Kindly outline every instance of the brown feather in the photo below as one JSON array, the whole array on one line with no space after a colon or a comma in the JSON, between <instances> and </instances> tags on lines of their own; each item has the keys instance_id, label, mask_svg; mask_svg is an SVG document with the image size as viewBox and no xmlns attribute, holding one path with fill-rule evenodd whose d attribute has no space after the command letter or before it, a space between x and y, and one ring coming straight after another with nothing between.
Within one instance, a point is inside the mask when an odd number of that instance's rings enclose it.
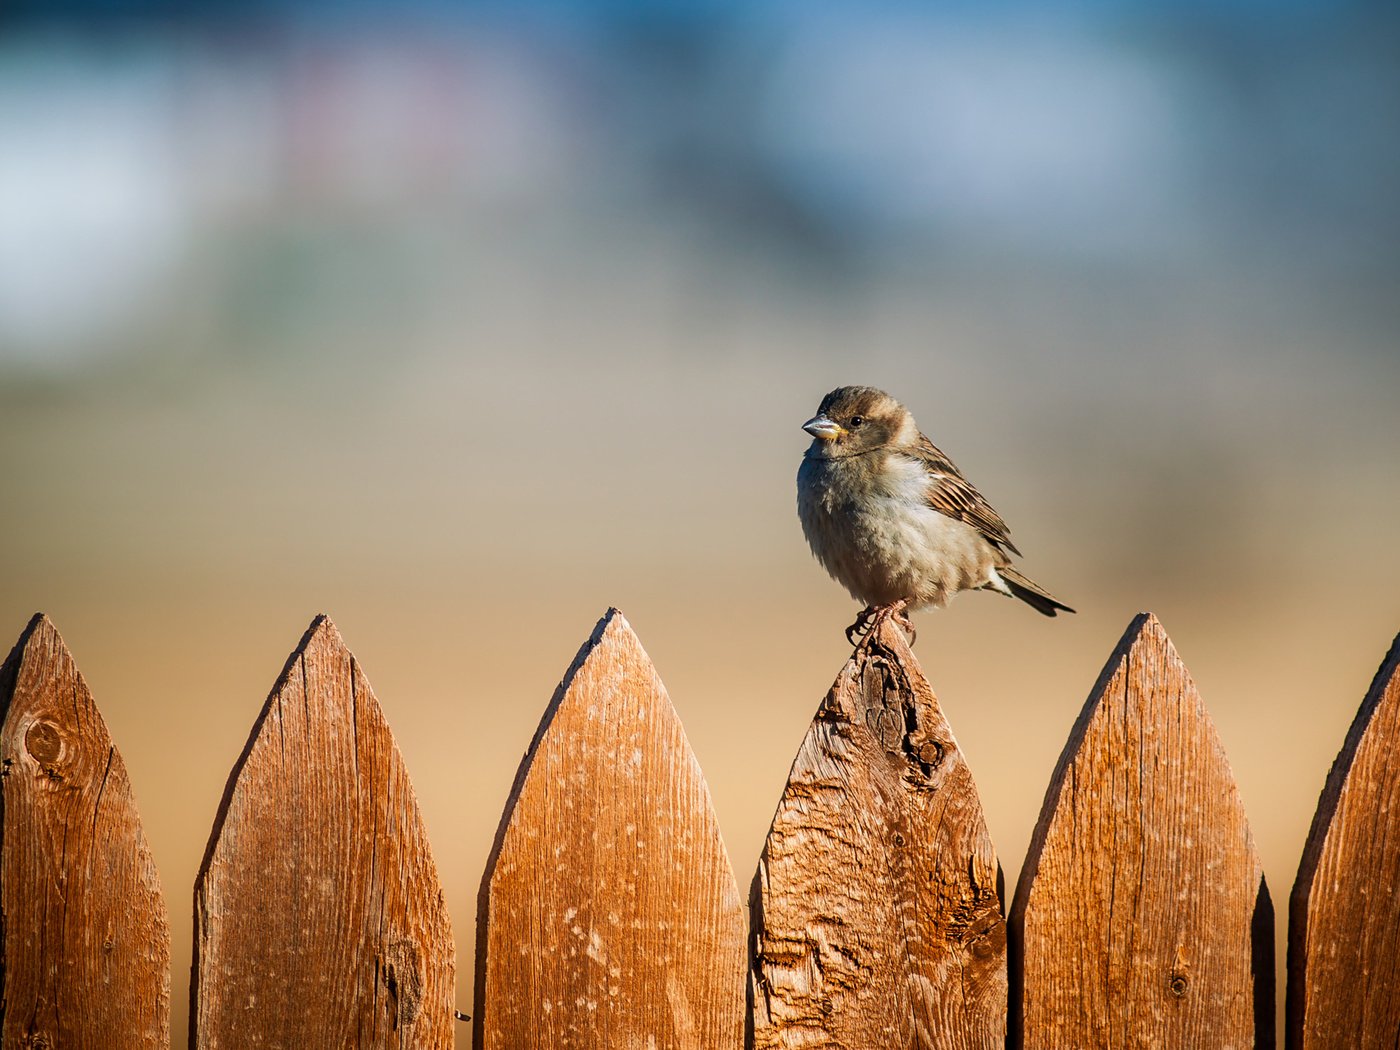
<instances>
[{"instance_id":1,"label":"brown feather","mask_svg":"<svg viewBox=\"0 0 1400 1050\"><path fill-rule=\"evenodd\" d=\"M1009 528L998 513L972 484L961 473L951 460L925 436L920 432L917 445L899 449L900 453L919 460L924 466L929 476L929 484L926 498L929 505L939 512L973 526L991 542L1018 555L1022 554L1011 540Z\"/></svg>"},{"instance_id":2,"label":"brown feather","mask_svg":"<svg viewBox=\"0 0 1400 1050\"><path fill-rule=\"evenodd\" d=\"M1075 610L1057 599L1041 586L1012 567L999 568L998 573L1013 595L1030 605L1042 614L1053 617L1059 610L1074 614Z\"/></svg>"}]
</instances>

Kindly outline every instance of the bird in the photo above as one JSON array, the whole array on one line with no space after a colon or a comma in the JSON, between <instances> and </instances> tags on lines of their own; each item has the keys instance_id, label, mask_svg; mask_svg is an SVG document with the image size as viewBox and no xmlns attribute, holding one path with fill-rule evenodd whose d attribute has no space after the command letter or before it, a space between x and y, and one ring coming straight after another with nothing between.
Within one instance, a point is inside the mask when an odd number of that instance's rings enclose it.
<instances>
[{"instance_id":1,"label":"bird","mask_svg":"<svg viewBox=\"0 0 1400 1050\"><path fill-rule=\"evenodd\" d=\"M962 590L988 590L1019 599L1046 616L1075 611L1014 567L1010 556L1020 554L1003 519L953 462L921 432L909 410L887 392L868 386L842 386L828 393L802 429L813 437L797 473L797 509L806 540L820 564L866 608L845 633L852 644L883 616L893 616L914 638L909 610L944 606Z\"/></svg>"}]
</instances>

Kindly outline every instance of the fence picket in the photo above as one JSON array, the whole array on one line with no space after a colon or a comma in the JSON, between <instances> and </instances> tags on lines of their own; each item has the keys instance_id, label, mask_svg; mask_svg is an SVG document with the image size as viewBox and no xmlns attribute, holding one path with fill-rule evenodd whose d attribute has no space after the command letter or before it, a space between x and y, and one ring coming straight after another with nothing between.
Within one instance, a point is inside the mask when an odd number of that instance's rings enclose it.
<instances>
[{"instance_id":1,"label":"fence picket","mask_svg":"<svg viewBox=\"0 0 1400 1050\"><path fill-rule=\"evenodd\" d=\"M1145 613L1136 618L1111 656L1073 729L1051 782L1018 885L1010 919L1013 1041L1022 1047L1139 1046L1170 1048L1273 1046L1272 909L1242 804L1219 739L1186 669L1157 619Z\"/></svg>"},{"instance_id":2,"label":"fence picket","mask_svg":"<svg viewBox=\"0 0 1400 1050\"><path fill-rule=\"evenodd\" d=\"M447 1049L453 1045L454 948L445 903L412 787L388 725L356 660L329 619L317 617L292 655L263 708L229 782L197 881L194 973L191 997L191 1046L212 1050L253 1046L364 1048L410 1046Z\"/></svg>"},{"instance_id":3,"label":"fence picket","mask_svg":"<svg viewBox=\"0 0 1400 1050\"><path fill-rule=\"evenodd\" d=\"M553 697L516 778L485 874L479 903L475 1046L480 1050L549 1050L563 1047L722 1050L740 1047L743 1031L744 929L742 907L702 774L654 668L622 614L610 609L585 644Z\"/></svg>"},{"instance_id":4,"label":"fence picket","mask_svg":"<svg viewBox=\"0 0 1400 1050\"><path fill-rule=\"evenodd\" d=\"M901 630L887 619L863 639L825 697L799 749L763 851L751 896L754 953L751 986L755 1050L819 1046L934 1049L1003 1047L1006 1027L1006 937L1000 898L1000 872L968 766Z\"/></svg>"},{"instance_id":5,"label":"fence picket","mask_svg":"<svg viewBox=\"0 0 1400 1050\"><path fill-rule=\"evenodd\" d=\"M1321 1050L1337 1046L1394 1048L1400 1040L1400 761L1400 640L1398 636L1360 707L1324 787L1303 854L1290 902L1287 1046L1299 1050Z\"/></svg>"},{"instance_id":6,"label":"fence picket","mask_svg":"<svg viewBox=\"0 0 1400 1050\"><path fill-rule=\"evenodd\" d=\"M0 684L3 823L0 839L0 904L3 908L0 1012L4 1047L54 1047L114 1050L168 1046L170 929L156 869L140 824L125 767L76 664L51 621L36 614L0 670Z\"/></svg>"}]
</instances>

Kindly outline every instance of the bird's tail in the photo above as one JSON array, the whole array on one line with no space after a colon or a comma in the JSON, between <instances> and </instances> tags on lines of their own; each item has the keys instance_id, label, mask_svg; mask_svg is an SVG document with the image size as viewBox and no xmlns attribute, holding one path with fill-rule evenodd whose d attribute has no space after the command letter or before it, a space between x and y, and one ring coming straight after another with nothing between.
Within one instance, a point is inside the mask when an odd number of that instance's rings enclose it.
<instances>
[{"instance_id":1,"label":"bird's tail","mask_svg":"<svg viewBox=\"0 0 1400 1050\"><path fill-rule=\"evenodd\" d=\"M1008 565L995 570L1007 586L1011 595L1022 600L1044 615L1055 617L1057 610L1072 613L1076 611L1061 602L1039 585Z\"/></svg>"}]
</instances>

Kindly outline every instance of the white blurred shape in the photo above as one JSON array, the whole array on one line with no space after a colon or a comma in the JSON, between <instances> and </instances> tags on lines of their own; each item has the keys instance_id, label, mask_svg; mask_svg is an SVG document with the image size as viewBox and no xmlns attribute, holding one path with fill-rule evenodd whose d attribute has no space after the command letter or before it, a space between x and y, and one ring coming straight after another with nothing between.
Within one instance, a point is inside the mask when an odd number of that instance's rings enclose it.
<instances>
[{"instance_id":1,"label":"white blurred shape","mask_svg":"<svg viewBox=\"0 0 1400 1050\"><path fill-rule=\"evenodd\" d=\"M172 87L169 70L143 53L111 45L95 53L62 44L41 47L13 41L0 57L0 296L0 363L68 367L113 351L168 290L182 253L188 224L179 190L170 109Z\"/></svg>"},{"instance_id":2,"label":"white blurred shape","mask_svg":"<svg viewBox=\"0 0 1400 1050\"><path fill-rule=\"evenodd\" d=\"M1163 65L1063 24L1038 30L1034 24L981 20L967 24L920 15L873 21L858 15L803 19L793 24L763 102L761 142L781 177L828 220L888 236L893 230L961 234L1059 250L1097 252L1122 250L1150 238L1174 238L1189 219L1187 118L1182 92Z\"/></svg>"}]
</instances>

